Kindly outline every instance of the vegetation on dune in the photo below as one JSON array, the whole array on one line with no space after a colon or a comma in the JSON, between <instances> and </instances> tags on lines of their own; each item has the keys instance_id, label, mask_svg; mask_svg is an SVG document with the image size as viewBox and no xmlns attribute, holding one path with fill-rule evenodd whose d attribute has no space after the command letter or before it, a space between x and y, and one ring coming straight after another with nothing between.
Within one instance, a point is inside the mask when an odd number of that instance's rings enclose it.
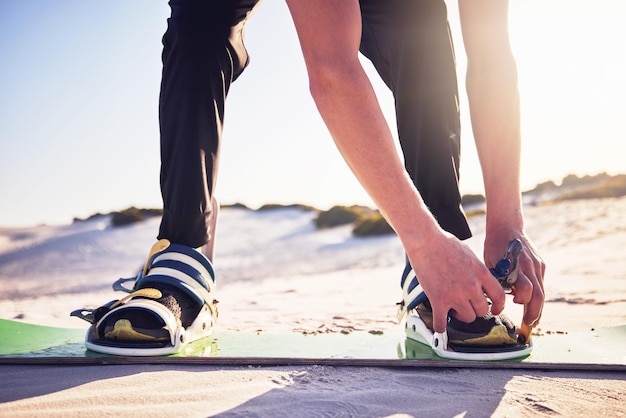
<instances>
[{"instance_id":1,"label":"vegetation on dune","mask_svg":"<svg viewBox=\"0 0 626 418\"><path fill-rule=\"evenodd\" d=\"M365 211L371 211L371 209L361 206L334 206L326 211L320 212L314 222L318 229L330 228L343 225L350 224L356 222L359 217L363 215Z\"/></svg>"},{"instance_id":2,"label":"vegetation on dune","mask_svg":"<svg viewBox=\"0 0 626 418\"><path fill-rule=\"evenodd\" d=\"M395 234L395 232L382 215L377 210L376 212L367 217L359 218L355 224L353 231L353 235L360 237L386 235L391 234Z\"/></svg>"},{"instance_id":3,"label":"vegetation on dune","mask_svg":"<svg viewBox=\"0 0 626 418\"><path fill-rule=\"evenodd\" d=\"M280 209L290 209L307 210L309 211L316 210L314 207L302 204L291 204L287 205L279 204L266 204L257 209L257 211L263 212L261 211L266 211Z\"/></svg>"},{"instance_id":4,"label":"vegetation on dune","mask_svg":"<svg viewBox=\"0 0 626 418\"><path fill-rule=\"evenodd\" d=\"M151 217L162 216L163 210L161 209L155 209L137 208L133 206L122 210L106 213L96 213L84 219L74 217L73 222L84 222L106 217L107 216L111 216L111 226L115 227L127 225L145 220Z\"/></svg>"},{"instance_id":5,"label":"vegetation on dune","mask_svg":"<svg viewBox=\"0 0 626 418\"><path fill-rule=\"evenodd\" d=\"M157 216L161 216L163 211L160 209L140 209L135 207L131 207L121 211L113 212L111 214L111 225L115 227L120 226L128 225L134 223L142 221L147 218Z\"/></svg>"},{"instance_id":6,"label":"vegetation on dune","mask_svg":"<svg viewBox=\"0 0 626 418\"><path fill-rule=\"evenodd\" d=\"M353 224L353 235L361 237L391 234L395 233L380 212L364 206L352 205L354 206L335 206L326 211L320 212L314 222L318 229L330 228L343 225Z\"/></svg>"},{"instance_id":7,"label":"vegetation on dune","mask_svg":"<svg viewBox=\"0 0 626 418\"><path fill-rule=\"evenodd\" d=\"M467 218L471 218L477 216L484 215L486 214L486 210L482 208L473 208L475 209L465 210L464 211L465 215Z\"/></svg>"},{"instance_id":8,"label":"vegetation on dune","mask_svg":"<svg viewBox=\"0 0 626 418\"><path fill-rule=\"evenodd\" d=\"M533 204L555 202L567 200L584 199L615 198L626 196L626 174L612 176L606 173L602 173L595 175L578 176L572 175L565 176L560 185L552 181L548 181L538 184L534 188L523 193L528 202ZM283 205L274 203L264 205L256 210L260 212L281 209L293 209L318 212L314 222L318 229L330 228L343 225L353 224L353 234L360 237L390 234L396 233L378 211L364 206L355 205L351 206L335 206L326 211L320 211L311 206L300 204ZM120 211L112 212L108 214L96 213L85 219L74 218L75 223L111 215L111 225L115 227L132 224L156 216L162 216L163 209L141 209L133 206ZM462 197L461 203L465 210L468 217L484 214L485 197L479 194L469 194ZM236 208L252 210L241 202L228 205L222 205L222 208Z\"/></svg>"},{"instance_id":9,"label":"vegetation on dune","mask_svg":"<svg viewBox=\"0 0 626 418\"><path fill-rule=\"evenodd\" d=\"M247 205L238 202L233 204L220 205L220 208L223 209L231 209L229 208L235 209L239 209L250 210L250 209Z\"/></svg>"},{"instance_id":10,"label":"vegetation on dune","mask_svg":"<svg viewBox=\"0 0 626 418\"><path fill-rule=\"evenodd\" d=\"M611 198L617 198L626 196L626 174L612 176L606 173L599 173L601 174L580 176L571 174L564 177L560 185L551 180L537 184L533 189L523 192L524 197L528 199L534 204L555 202L567 200L584 199ZM462 203L463 207L468 209L468 215L476 213L484 213L484 211L473 208L484 203L486 199L481 195L465 195L462 199Z\"/></svg>"},{"instance_id":11,"label":"vegetation on dune","mask_svg":"<svg viewBox=\"0 0 626 418\"><path fill-rule=\"evenodd\" d=\"M466 216L468 218L485 214L485 197L480 194L467 194L462 196L461 203Z\"/></svg>"},{"instance_id":12,"label":"vegetation on dune","mask_svg":"<svg viewBox=\"0 0 626 418\"><path fill-rule=\"evenodd\" d=\"M79 222L88 221L100 218L107 216L106 214L103 214L99 212L96 213L91 215L87 218L83 219L76 217L73 220L73 222Z\"/></svg>"},{"instance_id":13,"label":"vegetation on dune","mask_svg":"<svg viewBox=\"0 0 626 418\"><path fill-rule=\"evenodd\" d=\"M612 176L606 173L601 173L596 175L588 175L580 177L572 174L564 177L560 185L550 181L541 183L531 190L524 192L525 196L532 198L537 202L547 203L568 200L606 198L614 198L626 196L626 174Z\"/></svg>"},{"instance_id":14,"label":"vegetation on dune","mask_svg":"<svg viewBox=\"0 0 626 418\"><path fill-rule=\"evenodd\" d=\"M612 198L616 198L626 196L626 175L617 175L619 176L609 177L597 182L596 184L586 185L564 193L556 199L557 201L581 199Z\"/></svg>"},{"instance_id":15,"label":"vegetation on dune","mask_svg":"<svg viewBox=\"0 0 626 418\"><path fill-rule=\"evenodd\" d=\"M467 194L462 196L461 203L462 207L468 207L476 205L481 205L485 203L485 198L483 195L479 194Z\"/></svg>"}]
</instances>

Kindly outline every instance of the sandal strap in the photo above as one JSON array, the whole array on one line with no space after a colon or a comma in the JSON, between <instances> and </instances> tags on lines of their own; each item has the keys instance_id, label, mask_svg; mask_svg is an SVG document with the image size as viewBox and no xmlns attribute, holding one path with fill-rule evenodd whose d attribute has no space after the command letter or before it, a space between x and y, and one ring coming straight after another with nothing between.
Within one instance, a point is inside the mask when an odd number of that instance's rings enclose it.
<instances>
[{"instance_id":1,"label":"sandal strap","mask_svg":"<svg viewBox=\"0 0 626 418\"><path fill-rule=\"evenodd\" d=\"M400 285L402 289L402 301L398 305L398 311L397 316L399 323L407 316L408 312L416 308L420 304L424 302L428 299L419 282L410 262L407 262L406 266L403 272Z\"/></svg>"},{"instance_id":2,"label":"sandal strap","mask_svg":"<svg viewBox=\"0 0 626 418\"><path fill-rule=\"evenodd\" d=\"M183 245L169 243L165 240L161 240L160 251L151 255L147 264L147 272L138 276L134 286L134 291L145 288L158 287L159 284L171 285L181 289L200 305L212 304L214 300L215 280L215 272L209 260L197 250Z\"/></svg>"},{"instance_id":3,"label":"sandal strap","mask_svg":"<svg viewBox=\"0 0 626 418\"><path fill-rule=\"evenodd\" d=\"M139 290L148 287L152 287L159 288L158 284L165 284L172 285L179 288L184 291L193 299L201 305L205 303L211 303L213 300L212 292L202 285L201 280L201 273L189 266L179 262L165 260L156 264L151 269L148 275L139 279L136 284L136 289Z\"/></svg>"},{"instance_id":4,"label":"sandal strap","mask_svg":"<svg viewBox=\"0 0 626 418\"><path fill-rule=\"evenodd\" d=\"M106 324L108 317L114 314L119 310L133 308L148 311L152 314L158 316L161 320L163 324L163 328L168 331L170 338L170 343L175 346L176 342L176 334L178 326L178 321L172 312L163 305L155 301L148 299L131 299L109 311L97 322L98 335L101 336L104 334L104 325Z\"/></svg>"},{"instance_id":5,"label":"sandal strap","mask_svg":"<svg viewBox=\"0 0 626 418\"><path fill-rule=\"evenodd\" d=\"M211 291L215 281L215 273L212 265L208 258L194 248L179 244L170 243L170 245L161 252L152 256L151 265L161 259L171 259L180 261L190 265L202 273L205 279L204 286Z\"/></svg>"}]
</instances>

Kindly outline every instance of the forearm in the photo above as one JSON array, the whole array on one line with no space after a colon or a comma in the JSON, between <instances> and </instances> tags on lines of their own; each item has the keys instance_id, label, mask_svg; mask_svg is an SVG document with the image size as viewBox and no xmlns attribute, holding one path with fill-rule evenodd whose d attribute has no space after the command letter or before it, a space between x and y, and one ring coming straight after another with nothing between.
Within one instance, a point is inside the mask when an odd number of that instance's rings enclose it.
<instances>
[{"instance_id":1,"label":"forearm","mask_svg":"<svg viewBox=\"0 0 626 418\"><path fill-rule=\"evenodd\" d=\"M398 234L406 247L421 245L429 235L438 232L438 226L408 176L396 149L391 133L382 113L371 85L360 65L357 61L352 67L344 66L339 70L329 72L333 75L318 77L315 69L310 71L311 92L321 114L340 152L355 175Z\"/></svg>"},{"instance_id":2,"label":"forearm","mask_svg":"<svg viewBox=\"0 0 626 418\"><path fill-rule=\"evenodd\" d=\"M504 222L521 222L520 162L521 144L519 108L519 100L514 65L502 62L492 66L487 70L468 66L467 85L473 131L484 179L487 205L487 225Z\"/></svg>"},{"instance_id":3,"label":"forearm","mask_svg":"<svg viewBox=\"0 0 626 418\"><path fill-rule=\"evenodd\" d=\"M470 0L459 1L464 38L468 59L466 82L473 131L484 179L487 204L487 227L504 223L514 223L522 227L523 219L521 211L520 171L521 136L520 129L520 106L517 85L517 68L509 43L507 22L508 18L508 6L505 0L482 0L478 2Z\"/></svg>"},{"instance_id":4,"label":"forearm","mask_svg":"<svg viewBox=\"0 0 626 418\"><path fill-rule=\"evenodd\" d=\"M334 0L287 0L298 33L309 77L310 89L319 111L343 157L357 178L403 241L406 250L410 251L428 241L427 236L441 232L408 176L396 149L391 133L378 104L373 88L358 59L358 52L361 34L361 18L358 2L345 0L338 2Z\"/></svg>"},{"instance_id":5,"label":"forearm","mask_svg":"<svg viewBox=\"0 0 626 418\"><path fill-rule=\"evenodd\" d=\"M534 325L540 317L544 301L543 284L545 264L524 231L524 223L520 187L520 156L521 152L520 111L516 64L510 47L508 29L508 0L458 0L464 42L468 58L467 87L473 130L484 178L487 203L487 216L484 254L486 265L493 266L501 256L504 246L513 238L521 239L524 247L518 262L519 270L514 292L514 303L525 304L523 324Z\"/></svg>"}]
</instances>

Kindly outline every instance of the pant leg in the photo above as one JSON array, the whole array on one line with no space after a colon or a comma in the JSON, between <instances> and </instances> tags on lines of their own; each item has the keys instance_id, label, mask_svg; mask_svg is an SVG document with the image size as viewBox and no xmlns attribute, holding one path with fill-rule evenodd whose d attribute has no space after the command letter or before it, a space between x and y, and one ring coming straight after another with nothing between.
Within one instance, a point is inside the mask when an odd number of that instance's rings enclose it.
<instances>
[{"instance_id":1,"label":"pant leg","mask_svg":"<svg viewBox=\"0 0 626 418\"><path fill-rule=\"evenodd\" d=\"M405 161L406 169L425 202L442 227L462 239L470 237L471 233L460 205L461 199L458 186L460 154L460 126L454 52L448 26L446 5L443 0L361 0L363 28L361 52L370 59L383 79L394 95L399 138Z\"/></svg>"},{"instance_id":2,"label":"pant leg","mask_svg":"<svg viewBox=\"0 0 626 418\"><path fill-rule=\"evenodd\" d=\"M243 29L249 12L258 4L259 0L170 0L171 13L163 40L163 67L159 108L161 139L161 169L160 180L164 209L158 238L199 248L210 240L210 229L211 203L217 175L220 144L224 120L225 102L231 84L241 73L249 61L243 42Z\"/></svg>"}]
</instances>

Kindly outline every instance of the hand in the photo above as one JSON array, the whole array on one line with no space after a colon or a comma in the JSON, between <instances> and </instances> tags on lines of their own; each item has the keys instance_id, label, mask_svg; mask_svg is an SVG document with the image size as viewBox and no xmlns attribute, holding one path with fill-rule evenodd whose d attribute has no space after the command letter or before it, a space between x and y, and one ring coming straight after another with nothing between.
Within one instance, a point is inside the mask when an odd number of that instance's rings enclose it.
<instances>
[{"instance_id":1,"label":"hand","mask_svg":"<svg viewBox=\"0 0 626 418\"><path fill-rule=\"evenodd\" d=\"M491 312L498 315L504 307L505 297L503 289L484 264L473 252L470 248L455 237L442 231L429 239L426 245L419 249L408 254L410 260L414 270L433 308L433 324L436 332L445 332L449 312L461 321L470 323L478 317L486 315L490 308L485 294L492 300Z\"/></svg>"},{"instance_id":2,"label":"hand","mask_svg":"<svg viewBox=\"0 0 626 418\"><path fill-rule=\"evenodd\" d=\"M533 327L538 325L541 315L544 302L544 278L546 265L530 240L521 229L506 225L495 228L488 228L484 248L484 257L486 265L491 268L502 258L510 240L517 238L522 241L523 249L519 256L518 267L518 277L513 290L514 302L525 305L523 322Z\"/></svg>"}]
</instances>

